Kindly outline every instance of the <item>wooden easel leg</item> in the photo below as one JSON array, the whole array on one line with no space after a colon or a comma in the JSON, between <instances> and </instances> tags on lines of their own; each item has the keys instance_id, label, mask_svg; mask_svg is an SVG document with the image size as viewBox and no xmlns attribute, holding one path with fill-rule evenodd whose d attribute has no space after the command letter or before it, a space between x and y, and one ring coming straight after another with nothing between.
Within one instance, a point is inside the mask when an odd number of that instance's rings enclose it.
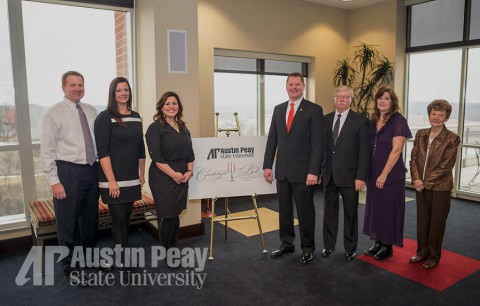
<instances>
[{"instance_id":1,"label":"wooden easel leg","mask_svg":"<svg viewBox=\"0 0 480 306\"><path fill-rule=\"evenodd\" d=\"M206 210L201 216L206 219L206 218L210 218L211 216L210 204L210 200L208 197L206 200Z\"/></svg>"},{"instance_id":2,"label":"wooden easel leg","mask_svg":"<svg viewBox=\"0 0 480 306\"><path fill-rule=\"evenodd\" d=\"M262 253L264 254L268 252L267 251L265 245L263 234L261 226L260 217L258 213L258 210L256 200L257 195L253 193L252 198L252 202L255 210L256 218L258 226L262 244L263 249Z\"/></svg>"},{"instance_id":3,"label":"wooden easel leg","mask_svg":"<svg viewBox=\"0 0 480 306\"><path fill-rule=\"evenodd\" d=\"M211 214L211 224L210 228L211 232L210 237L210 253L209 260L213 260L213 239L214 235L215 209L215 204L217 200L217 197L213 197L212 199Z\"/></svg>"}]
</instances>

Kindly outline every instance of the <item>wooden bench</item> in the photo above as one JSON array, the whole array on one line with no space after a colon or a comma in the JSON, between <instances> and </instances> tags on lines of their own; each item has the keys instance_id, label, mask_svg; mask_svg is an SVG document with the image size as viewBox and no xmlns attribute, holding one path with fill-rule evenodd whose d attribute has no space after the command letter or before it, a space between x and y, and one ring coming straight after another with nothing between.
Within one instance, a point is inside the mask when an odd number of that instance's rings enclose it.
<instances>
[{"instance_id":1,"label":"wooden bench","mask_svg":"<svg viewBox=\"0 0 480 306\"><path fill-rule=\"evenodd\" d=\"M49 199L45 200L32 201L29 205L30 216L32 235L33 245L40 246L42 247L39 255L41 266L41 273L44 274L44 264L45 240L55 238L57 237L57 231L55 221L55 215L53 203L53 199ZM137 224L157 220L153 197L143 192L142 199L134 202L132 213L130 219L130 224ZM98 228L101 230L111 228L111 217L109 211L108 206L99 199L99 223Z\"/></svg>"}]
</instances>

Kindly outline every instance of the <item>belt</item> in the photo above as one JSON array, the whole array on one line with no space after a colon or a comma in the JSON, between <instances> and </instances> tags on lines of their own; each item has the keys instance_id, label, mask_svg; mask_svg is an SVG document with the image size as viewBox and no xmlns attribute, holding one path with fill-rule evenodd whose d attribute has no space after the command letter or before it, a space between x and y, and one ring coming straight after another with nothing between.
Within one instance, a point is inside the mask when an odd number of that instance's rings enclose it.
<instances>
[{"instance_id":1,"label":"belt","mask_svg":"<svg viewBox=\"0 0 480 306\"><path fill-rule=\"evenodd\" d=\"M86 167L86 166L90 167L96 164L97 162L96 160L93 165L87 164L89 163L83 164L76 163L60 160L56 160L57 163L60 164L73 166L80 167Z\"/></svg>"}]
</instances>

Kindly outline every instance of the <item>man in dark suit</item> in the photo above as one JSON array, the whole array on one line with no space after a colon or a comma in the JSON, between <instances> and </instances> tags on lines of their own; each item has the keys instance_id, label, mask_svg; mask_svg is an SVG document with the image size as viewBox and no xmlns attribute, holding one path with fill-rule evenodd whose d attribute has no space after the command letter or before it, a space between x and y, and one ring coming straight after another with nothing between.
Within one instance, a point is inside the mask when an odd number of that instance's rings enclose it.
<instances>
[{"instance_id":1,"label":"man in dark suit","mask_svg":"<svg viewBox=\"0 0 480 306\"><path fill-rule=\"evenodd\" d=\"M334 250L337 238L339 215L339 193L343 198L344 221L344 238L345 258L348 262L355 259L358 236L358 193L365 185L369 162L369 155L370 147L368 131L369 127L368 119L350 110L350 106L353 96L352 90L346 86L335 88L334 95L335 111L325 116L326 130L326 154L322 175L325 188L325 205L323 231L324 246L322 257L328 257Z\"/></svg>"},{"instance_id":2,"label":"man in dark suit","mask_svg":"<svg viewBox=\"0 0 480 306\"><path fill-rule=\"evenodd\" d=\"M294 230L293 197L296 206L301 240L301 248L303 252L301 263L305 264L313 260L313 254L315 247L314 237L315 225L315 210L313 201L314 187L319 181L319 177L323 160L325 136L323 112L320 106L302 98L305 85L303 77L300 73L292 73L287 77L286 88L289 97L289 101L280 104L275 107L273 114L267 142L263 165L264 177L267 182L272 183L273 179L272 168L276 152L276 160L275 177L277 181L277 189L279 204L280 238L282 242L279 249L271 253L271 257L275 258L294 251L294 245L295 235Z\"/></svg>"}]
</instances>

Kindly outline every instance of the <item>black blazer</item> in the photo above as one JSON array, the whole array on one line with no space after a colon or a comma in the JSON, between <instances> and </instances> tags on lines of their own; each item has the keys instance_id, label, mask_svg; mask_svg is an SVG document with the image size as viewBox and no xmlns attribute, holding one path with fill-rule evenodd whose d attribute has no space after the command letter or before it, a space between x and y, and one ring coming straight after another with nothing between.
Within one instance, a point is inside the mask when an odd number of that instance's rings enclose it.
<instances>
[{"instance_id":1,"label":"black blazer","mask_svg":"<svg viewBox=\"0 0 480 306\"><path fill-rule=\"evenodd\" d=\"M286 124L286 113L289 101L280 104L275 107L273 114L264 157L263 169L272 169L276 152L277 155L275 173L276 180L287 180L293 183L305 183L308 174L320 175L321 170L321 166L323 162L325 146L325 127L322 107L310 101L303 99L300 104L295 114L289 133L287 133Z\"/></svg>"},{"instance_id":2,"label":"black blazer","mask_svg":"<svg viewBox=\"0 0 480 306\"><path fill-rule=\"evenodd\" d=\"M369 128L369 123L368 119L350 110L343 126L341 130L335 146L333 144L332 129L335 115L335 111L325 116L326 132L326 151L325 162L322 173L324 184L327 185L332 175L336 186L341 187L350 187L355 186L354 181L356 179L366 181L367 174L369 166L370 144L369 136L368 132Z\"/></svg>"}]
</instances>

